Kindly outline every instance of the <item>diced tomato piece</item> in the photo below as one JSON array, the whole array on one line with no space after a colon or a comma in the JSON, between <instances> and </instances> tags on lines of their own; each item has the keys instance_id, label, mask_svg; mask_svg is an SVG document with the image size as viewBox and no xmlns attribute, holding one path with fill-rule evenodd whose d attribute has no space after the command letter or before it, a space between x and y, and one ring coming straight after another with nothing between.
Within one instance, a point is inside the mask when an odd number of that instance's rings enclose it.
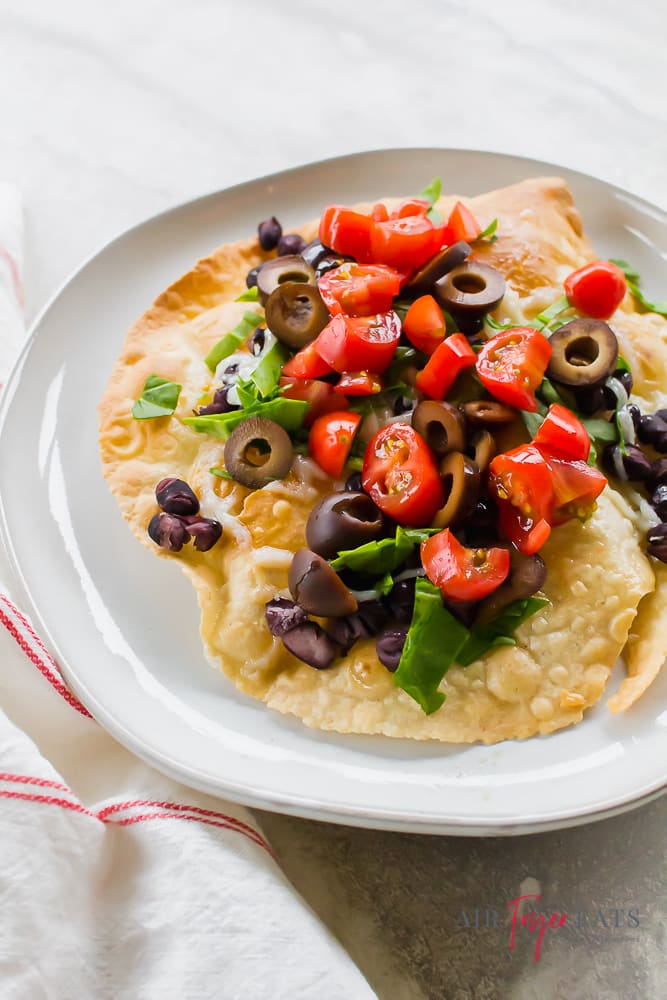
<instances>
[{"instance_id":1,"label":"diced tomato piece","mask_svg":"<svg viewBox=\"0 0 667 1000\"><path fill-rule=\"evenodd\" d=\"M625 296L627 284L623 271L616 265L608 261L595 261L573 272L565 279L564 286L566 295L573 306L581 312L594 318L605 320L611 317Z\"/></svg>"},{"instance_id":2,"label":"diced tomato piece","mask_svg":"<svg viewBox=\"0 0 667 1000\"><path fill-rule=\"evenodd\" d=\"M338 410L320 417L312 425L309 436L309 450L311 455L324 471L335 478L340 476L348 457L357 430L362 416L356 413L350 413Z\"/></svg>"},{"instance_id":3,"label":"diced tomato piece","mask_svg":"<svg viewBox=\"0 0 667 1000\"><path fill-rule=\"evenodd\" d=\"M447 528L421 543L421 557L428 579L440 589L446 599L456 602L478 601L492 593L508 576L510 565L509 549L497 547L486 549L464 547Z\"/></svg>"},{"instance_id":4,"label":"diced tomato piece","mask_svg":"<svg viewBox=\"0 0 667 1000\"><path fill-rule=\"evenodd\" d=\"M417 388L431 399L444 399L446 395L460 373L467 368L474 367L477 357L463 334L457 333L447 338L437 347L424 368L418 374L416 380Z\"/></svg>"},{"instance_id":5,"label":"diced tomato piece","mask_svg":"<svg viewBox=\"0 0 667 1000\"><path fill-rule=\"evenodd\" d=\"M360 396L377 394L382 390L384 386L382 378L375 374L364 371L365 372L343 373L339 381L333 388L334 393L344 395Z\"/></svg>"},{"instance_id":6,"label":"diced tomato piece","mask_svg":"<svg viewBox=\"0 0 667 1000\"><path fill-rule=\"evenodd\" d=\"M374 224L371 233L371 258L374 263L387 264L400 270L406 268L418 268L437 252L443 245L444 227L437 227L424 215L411 215Z\"/></svg>"},{"instance_id":7,"label":"diced tomato piece","mask_svg":"<svg viewBox=\"0 0 667 1000\"><path fill-rule=\"evenodd\" d=\"M509 504L499 504L499 527L504 536L520 551L528 555L538 552L548 539L551 532L551 525L545 518L537 521L522 517L516 509Z\"/></svg>"},{"instance_id":8,"label":"diced tomato piece","mask_svg":"<svg viewBox=\"0 0 667 1000\"><path fill-rule=\"evenodd\" d=\"M351 262L329 270L319 279L318 286L321 297L332 315L344 313L350 316L368 316L389 311L394 297L400 292L401 276L391 268L380 265L362 265Z\"/></svg>"},{"instance_id":9,"label":"diced tomato piece","mask_svg":"<svg viewBox=\"0 0 667 1000\"><path fill-rule=\"evenodd\" d=\"M482 228L477 221L472 213L461 201L457 201L452 210L446 224L447 235L448 237L447 242L451 244L461 240L469 243L475 240L482 232Z\"/></svg>"},{"instance_id":10,"label":"diced tomato piece","mask_svg":"<svg viewBox=\"0 0 667 1000\"><path fill-rule=\"evenodd\" d=\"M310 379L318 378L331 372L333 368L320 356L317 346L317 338L303 348L283 365L283 374L290 377Z\"/></svg>"},{"instance_id":11,"label":"diced tomato piece","mask_svg":"<svg viewBox=\"0 0 667 1000\"><path fill-rule=\"evenodd\" d=\"M365 452L362 474L362 484L378 507L391 518L402 525L422 526L427 525L444 502L444 491L436 461L428 445L409 424L395 423L381 428L371 440Z\"/></svg>"},{"instance_id":12,"label":"diced tomato piece","mask_svg":"<svg viewBox=\"0 0 667 1000\"><path fill-rule=\"evenodd\" d=\"M546 417L534 436L533 443L544 454L552 454L565 459L586 461L590 453L590 438L586 429L574 413L560 404L554 403L550 407Z\"/></svg>"},{"instance_id":13,"label":"diced tomato piece","mask_svg":"<svg viewBox=\"0 0 667 1000\"><path fill-rule=\"evenodd\" d=\"M373 207L371 214L372 222L386 222L389 218L389 214L386 206L382 203L376 203Z\"/></svg>"},{"instance_id":14,"label":"diced tomato piece","mask_svg":"<svg viewBox=\"0 0 667 1000\"><path fill-rule=\"evenodd\" d=\"M536 551L549 535L549 526L555 503L553 483L551 470L545 458L533 444L524 444L510 451L496 456L490 464L488 481L490 492L498 502L500 526L509 539L520 551L530 554Z\"/></svg>"},{"instance_id":15,"label":"diced tomato piece","mask_svg":"<svg viewBox=\"0 0 667 1000\"><path fill-rule=\"evenodd\" d=\"M442 310L432 295L424 295L414 301L407 312L403 324L403 329L408 339L414 347L431 356L444 339L446 334L446 324Z\"/></svg>"},{"instance_id":16,"label":"diced tomato piece","mask_svg":"<svg viewBox=\"0 0 667 1000\"><path fill-rule=\"evenodd\" d=\"M347 400L334 393L334 387L328 383L314 379L305 379L281 377L278 384L284 389L283 394L286 398L306 401L310 404L304 420L304 426L309 427L319 417L327 413L344 409L348 406Z\"/></svg>"},{"instance_id":17,"label":"diced tomato piece","mask_svg":"<svg viewBox=\"0 0 667 1000\"><path fill-rule=\"evenodd\" d=\"M519 409L535 412L538 408L534 393L542 380L551 356L552 350L547 338L534 328L511 328L492 337L482 348L476 362L478 376L487 390L499 400Z\"/></svg>"},{"instance_id":18,"label":"diced tomato piece","mask_svg":"<svg viewBox=\"0 0 667 1000\"><path fill-rule=\"evenodd\" d=\"M426 216L430 206L429 202L423 199L414 198L403 201L391 215L391 219L397 219L420 215Z\"/></svg>"},{"instance_id":19,"label":"diced tomato piece","mask_svg":"<svg viewBox=\"0 0 667 1000\"><path fill-rule=\"evenodd\" d=\"M357 260L363 262L369 260L372 223L371 217L340 206L327 206L322 214L319 229L319 238L324 245L340 253L353 257Z\"/></svg>"},{"instance_id":20,"label":"diced tomato piece","mask_svg":"<svg viewBox=\"0 0 667 1000\"><path fill-rule=\"evenodd\" d=\"M574 518L584 521L592 514L596 506L595 501L607 484L607 479L596 467L588 465L584 460L568 461L553 455L545 456L551 474L554 497L554 510L550 519L552 524L560 524Z\"/></svg>"},{"instance_id":21,"label":"diced tomato piece","mask_svg":"<svg viewBox=\"0 0 667 1000\"><path fill-rule=\"evenodd\" d=\"M341 373L347 372L366 371L377 373L384 371L392 361L400 336L400 322L395 312L387 312L370 317L349 317L341 314L334 317L317 337L317 352L333 369Z\"/></svg>"}]
</instances>

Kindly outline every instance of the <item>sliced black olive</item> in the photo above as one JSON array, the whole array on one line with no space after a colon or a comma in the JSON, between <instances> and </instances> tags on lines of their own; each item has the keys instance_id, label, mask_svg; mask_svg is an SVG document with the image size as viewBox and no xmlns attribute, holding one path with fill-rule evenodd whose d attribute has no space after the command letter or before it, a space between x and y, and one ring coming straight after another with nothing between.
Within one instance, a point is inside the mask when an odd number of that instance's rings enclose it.
<instances>
[{"instance_id":1,"label":"sliced black olive","mask_svg":"<svg viewBox=\"0 0 667 1000\"><path fill-rule=\"evenodd\" d=\"M194 545L197 550L203 552L210 550L218 541L222 534L222 527L220 523L213 519L196 516L191 517L184 517L183 519L187 532L194 540Z\"/></svg>"},{"instance_id":2,"label":"sliced black olive","mask_svg":"<svg viewBox=\"0 0 667 1000\"><path fill-rule=\"evenodd\" d=\"M593 318L577 318L556 330L549 339L552 353L547 370L547 375L554 380L572 387L591 386L601 382L615 371L618 358L618 340L607 323Z\"/></svg>"},{"instance_id":3,"label":"sliced black olive","mask_svg":"<svg viewBox=\"0 0 667 1000\"><path fill-rule=\"evenodd\" d=\"M297 233L292 233L281 236L277 245L277 253L279 257L301 254L306 245L305 239Z\"/></svg>"},{"instance_id":4,"label":"sliced black olive","mask_svg":"<svg viewBox=\"0 0 667 1000\"><path fill-rule=\"evenodd\" d=\"M300 252L303 259L314 269L318 280L323 274L353 259L338 253L324 246L318 238L303 248Z\"/></svg>"},{"instance_id":5,"label":"sliced black olive","mask_svg":"<svg viewBox=\"0 0 667 1000\"><path fill-rule=\"evenodd\" d=\"M259 301L264 305L273 291L280 285L287 282L294 282L315 285L315 272L304 260L300 255L289 255L272 259L262 265L257 276L257 284Z\"/></svg>"},{"instance_id":6,"label":"sliced black olive","mask_svg":"<svg viewBox=\"0 0 667 1000\"><path fill-rule=\"evenodd\" d=\"M258 227L258 237L260 245L264 251L269 251L275 249L282 235L282 226L274 216L261 222Z\"/></svg>"},{"instance_id":7,"label":"sliced black olive","mask_svg":"<svg viewBox=\"0 0 667 1000\"><path fill-rule=\"evenodd\" d=\"M648 544L647 549L648 553L662 562L667 563L667 524L663 523L649 529L647 537Z\"/></svg>"},{"instance_id":8,"label":"sliced black olive","mask_svg":"<svg viewBox=\"0 0 667 1000\"><path fill-rule=\"evenodd\" d=\"M303 283L287 282L274 289L266 303L266 321L269 328L276 338L292 349L297 350L305 346L317 336L330 319L329 313L321 298L319 291L315 286Z\"/></svg>"},{"instance_id":9,"label":"sliced black olive","mask_svg":"<svg viewBox=\"0 0 667 1000\"><path fill-rule=\"evenodd\" d=\"M265 614L270 633L275 637L281 637L293 628L304 623L308 620L306 613L297 603L284 598L275 598L265 604Z\"/></svg>"},{"instance_id":10,"label":"sliced black olive","mask_svg":"<svg viewBox=\"0 0 667 1000\"><path fill-rule=\"evenodd\" d=\"M155 492L157 502L161 509L169 514L188 515L198 514L200 507L199 500L190 487L185 481L175 478L165 478L158 483Z\"/></svg>"},{"instance_id":11,"label":"sliced black olive","mask_svg":"<svg viewBox=\"0 0 667 1000\"><path fill-rule=\"evenodd\" d=\"M667 521L667 485L661 484L656 487L650 498L650 502L662 522Z\"/></svg>"},{"instance_id":12,"label":"sliced black olive","mask_svg":"<svg viewBox=\"0 0 667 1000\"><path fill-rule=\"evenodd\" d=\"M440 304L455 316L479 317L492 310L500 303L505 293L506 285L505 280L499 271L489 265L475 261L463 263L435 282L433 293Z\"/></svg>"},{"instance_id":13,"label":"sliced black olive","mask_svg":"<svg viewBox=\"0 0 667 1000\"><path fill-rule=\"evenodd\" d=\"M337 647L333 640L321 626L314 622L307 622L291 629L281 637L284 645L293 655L307 664L317 669L325 669L331 666L337 655Z\"/></svg>"},{"instance_id":14,"label":"sliced black olive","mask_svg":"<svg viewBox=\"0 0 667 1000\"><path fill-rule=\"evenodd\" d=\"M500 402L489 400L476 400L460 404L460 407L467 421L474 426L499 425L510 423L517 417L517 411L513 408Z\"/></svg>"},{"instance_id":15,"label":"sliced black olive","mask_svg":"<svg viewBox=\"0 0 667 1000\"><path fill-rule=\"evenodd\" d=\"M183 546L189 542L190 536L182 519L176 515L164 513L159 513L152 518L148 527L148 533L150 537L157 545L170 551L179 552Z\"/></svg>"},{"instance_id":16,"label":"sliced black olive","mask_svg":"<svg viewBox=\"0 0 667 1000\"><path fill-rule=\"evenodd\" d=\"M472 438L467 452L472 458L482 473L486 471L497 450L495 440L488 430L484 429L477 432Z\"/></svg>"},{"instance_id":17,"label":"sliced black olive","mask_svg":"<svg viewBox=\"0 0 667 1000\"><path fill-rule=\"evenodd\" d=\"M428 261L413 275L411 279L402 289L402 293L409 297L416 297L431 292L435 283L454 268L462 264L473 250L465 241L459 241L442 250Z\"/></svg>"},{"instance_id":18,"label":"sliced black olive","mask_svg":"<svg viewBox=\"0 0 667 1000\"><path fill-rule=\"evenodd\" d=\"M376 651L378 659L389 671L394 672L397 668L401 658L407 635L407 628L398 626L386 629L377 637L376 644Z\"/></svg>"},{"instance_id":19,"label":"sliced black olive","mask_svg":"<svg viewBox=\"0 0 667 1000\"><path fill-rule=\"evenodd\" d=\"M379 537L384 527L384 516L365 492L337 492L323 498L311 511L306 526L306 540L310 549L327 559L334 557L340 551L355 548Z\"/></svg>"},{"instance_id":20,"label":"sliced black olive","mask_svg":"<svg viewBox=\"0 0 667 1000\"><path fill-rule=\"evenodd\" d=\"M452 451L459 451L463 449L465 431L463 418L459 410L454 406L444 401L424 400L417 405L412 416L412 425L438 457Z\"/></svg>"},{"instance_id":21,"label":"sliced black olive","mask_svg":"<svg viewBox=\"0 0 667 1000\"><path fill-rule=\"evenodd\" d=\"M474 508L479 496L481 475L479 468L475 462L460 452L452 452L445 456L440 465L440 470L446 497L446 503L435 515L431 523L432 527L442 528L461 522Z\"/></svg>"},{"instance_id":22,"label":"sliced black olive","mask_svg":"<svg viewBox=\"0 0 667 1000\"><path fill-rule=\"evenodd\" d=\"M475 621L475 625L487 624L508 604L516 600L520 600L531 596L543 587L547 574L546 566L543 560L538 554L527 555L510 548L510 571L506 581L478 605L478 609Z\"/></svg>"},{"instance_id":23,"label":"sliced black olive","mask_svg":"<svg viewBox=\"0 0 667 1000\"><path fill-rule=\"evenodd\" d=\"M252 489L264 486L269 480L285 478L291 466L293 457L293 447L287 432L274 421L259 417L253 417L244 421L232 431L225 445L224 452L225 469L239 483Z\"/></svg>"},{"instance_id":24,"label":"sliced black olive","mask_svg":"<svg viewBox=\"0 0 667 1000\"><path fill-rule=\"evenodd\" d=\"M667 452L667 422L657 414L640 415L637 431L640 441L650 444L658 451L662 453Z\"/></svg>"},{"instance_id":25,"label":"sliced black olive","mask_svg":"<svg viewBox=\"0 0 667 1000\"><path fill-rule=\"evenodd\" d=\"M319 616L337 617L354 613L358 606L356 599L337 574L322 557L308 549L300 549L294 555L288 575L288 585L293 598L306 612Z\"/></svg>"}]
</instances>

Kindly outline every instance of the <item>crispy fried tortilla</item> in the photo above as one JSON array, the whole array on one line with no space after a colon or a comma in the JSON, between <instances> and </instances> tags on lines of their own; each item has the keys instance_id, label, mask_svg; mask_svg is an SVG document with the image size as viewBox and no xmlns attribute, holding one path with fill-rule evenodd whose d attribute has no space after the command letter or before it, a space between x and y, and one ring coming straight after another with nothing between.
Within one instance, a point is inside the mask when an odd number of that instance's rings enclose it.
<instances>
[{"instance_id":1,"label":"crispy fried tortilla","mask_svg":"<svg viewBox=\"0 0 667 1000\"><path fill-rule=\"evenodd\" d=\"M157 555L178 560L195 587L201 608L201 634L208 657L243 691L283 713L294 714L307 725L325 730L457 742L492 742L550 732L577 723L602 694L617 656L626 648L629 675L609 704L615 712L629 707L653 680L667 654L667 631L662 624L667 605L667 571L660 565L658 575L644 552L641 503L635 494L606 488L589 523L571 522L554 530L542 553L549 571L543 594L552 602L518 629L518 646L500 648L466 668L452 667L440 685L447 701L430 717L404 692L394 686L391 674L376 660L373 639L358 643L329 670L317 671L291 656L269 632L264 618L264 603L277 595L288 596L287 573L293 552L305 544L304 527L313 504L332 489L332 481L309 460L298 456L287 479L254 491L211 475L209 469L222 464L223 443L179 423L213 385L203 358L214 344L239 321L249 305L233 301L243 291L246 272L267 257L253 240L221 247L163 293L128 334L100 406L103 472L134 534ZM563 180L547 178L525 182L466 201L483 226L497 216L499 239L474 254L505 274L509 288L495 317L524 324L561 295L563 277L595 256L582 231L581 219ZM188 546L176 555L154 546L145 528L156 510L154 486L167 475L185 479L200 496L203 513L223 523L222 541L206 554ZM650 411L667 404L667 324L658 316L638 314L628 295L612 322L633 372L640 405ZM174 418L138 421L131 417L132 403L141 393L146 377L155 372L184 386ZM317 231L313 223L301 231L310 240ZM444 198L440 206L445 213L453 200Z\"/></svg>"}]
</instances>

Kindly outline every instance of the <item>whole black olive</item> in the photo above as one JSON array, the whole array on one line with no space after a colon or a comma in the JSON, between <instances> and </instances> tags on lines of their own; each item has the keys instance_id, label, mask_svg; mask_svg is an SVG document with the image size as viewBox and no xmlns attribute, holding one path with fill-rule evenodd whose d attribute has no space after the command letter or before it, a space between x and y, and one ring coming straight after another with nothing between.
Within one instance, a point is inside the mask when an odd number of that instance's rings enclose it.
<instances>
[{"instance_id":1,"label":"whole black olive","mask_svg":"<svg viewBox=\"0 0 667 1000\"><path fill-rule=\"evenodd\" d=\"M275 637L281 637L293 628L304 623L308 620L306 613L299 605L292 601L284 598L274 598L265 604L265 614L270 633Z\"/></svg>"},{"instance_id":2,"label":"whole black olive","mask_svg":"<svg viewBox=\"0 0 667 1000\"><path fill-rule=\"evenodd\" d=\"M182 480L174 478L165 478L157 484L155 492L158 505L165 513L183 515L194 515L198 513L200 508L199 500L187 483Z\"/></svg>"},{"instance_id":3,"label":"whole black olive","mask_svg":"<svg viewBox=\"0 0 667 1000\"><path fill-rule=\"evenodd\" d=\"M224 386L216 390L211 404L201 407L196 411L197 415L206 415L230 412L240 409L241 407L228 401L228 394L231 386Z\"/></svg>"},{"instance_id":4,"label":"whole black olive","mask_svg":"<svg viewBox=\"0 0 667 1000\"><path fill-rule=\"evenodd\" d=\"M651 496L650 501L651 504L662 521L667 521L667 484L662 484L657 486Z\"/></svg>"},{"instance_id":5,"label":"whole black olive","mask_svg":"<svg viewBox=\"0 0 667 1000\"><path fill-rule=\"evenodd\" d=\"M310 513L306 526L306 540L310 549L327 559L332 558L340 551L355 548L379 537L384 527L384 519L382 514L367 494L363 492L344 491L334 493L321 499Z\"/></svg>"},{"instance_id":6,"label":"whole black olive","mask_svg":"<svg viewBox=\"0 0 667 1000\"><path fill-rule=\"evenodd\" d=\"M648 544L647 549L648 553L662 562L667 563L667 523L663 523L653 527L648 531L647 538Z\"/></svg>"},{"instance_id":7,"label":"whole black olive","mask_svg":"<svg viewBox=\"0 0 667 1000\"><path fill-rule=\"evenodd\" d=\"M473 250L465 241L459 241L440 251L417 270L410 280L402 289L402 294L410 298L420 296L431 291L435 283L446 274L463 263Z\"/></svg>"},{"instance_id":8,"label":"whole black olive","mask_svg":"<svg viewBox=\"0 0 667 1000\"><path fill-rule=\"evenodd\" d=\"M159 513L152 518L148 527L148 533L150 537L157 545L170 551L178 552L191 539L186 527L182 520L176 515L164 513Z\"/></svg>"},{"instance_id":9,"label":"whole black olive","mask_svg":"<svg viewBox=\"0 0 667 1000\"><path fill-rule=\"evenodd\" d=\"M222 534L222 527L220 523L214 519L195 516L191 517L184 517L183 522L188 533L194 540L194 545L197 550L203 552L210 550L218 541Z\"/></svg>"},{"instance_id":10,"label":"whole black olive","mask_svg":"<svg viewBox=\"0 0 667 1000\"><path fill-rule=\"evenodd\" d=\"M259 265L249 270L247 274L245 279L247 288L251 288L257 286L257 277L260 269Z\"/></svg>"},{"instance_id":11,"label":"whole black olive","mask_svg":"<svg viewBox=\"0 0 667 1000\"><path fill-rule=\"evenodd\" d=\"M615 335L606 322L590 318L577 318L557 329L548 340L553 351L546 371L549 377L565 385L575 387L590 386L601 382L615 371L618 357L618 342Z\"/></svg>"},{"instance_id":12,"label":"whole black olive","mask_svg":"<svg viewBox=\"0 0 667 1000\"><path fill-rule=\"evenodd\" d=\"M647 478L648 482L653 485L658 485L667 483L667 458L661 458L652 463L649 476Z\"/></svg>"},{"instance_id":13,"label":"whole black olive","mask_svg":"<svg viewBox=\"0 0 667 1000\"><path fill-rule=\"evenodd\" d=\"M658 451L662 453L667 452L667 422L662 419L658 414L645 414L640 417L639 424L637 431L640 441L650 444Z\"/></svg>"},{"instance_id":14,"label":"whole black olive","mask_svg":"<svg viewBox=\"0 0 667 1000\"><path fill-rule=\"evenodd\" d=\"M277 286L266 301L266 323L275 337L291 349L298 350L314 340L331 318L316 286L298 282L286 282Z\"/></svg>"},{"instance_id":15,"label":"whole black olive","mask_svg":"<svg viewBox=\"0 0 667 1000\"><path fill-rule=\"evenodd\" d=\"M460 316L479 317L492 310L502 301L506 287L505 280L499 271L489 265L474 261L461 264L450 271L436 282L433 287L433 293L440 304L456 318Z\"/></svg>"},{"instance_id":16,"label":"whole black olive","mask_svg":"<svg viewBox=\"0 0 667 1000\"><path fill-rule=\"evenodd\" d=\"M290 470L293 457L293 446L288 434L282 427L275 422L266 418L252 417L239 424L231 433L224 447L224 458L226 471L238 482L247 487L253 489L264 486L271 480L284 478Z\"/></svg>"},{"instance_id":17,"label":"whole black olive","mask_svg":"<svg viewBox=\"0 0 667 1000\"><path fill-rule=\"evenodd\" d=\"M258 297L261 304L265 305L270 295L279 285L290 282L309 284L314 286L316 279L314 270L304 260L300 255L289 255L269 260L262 265L259 271L257 279Z\"/></svg>"},{"instance_id":18,"label":"whole black olive","mask_svg":"<svg viewBox=\"0 0 667 1000\"><path fill-rule=\"evenodd\" d=\"M397 668L401 658L407 635L407 628L401 627L386 628L377 638L376 643L376 652L379 660L390 672L394 672Z\"/></svg>"},{"instance_id":19,"label":"whole black olive","mask_svg":"<svg viewBox=\"0 0 667 1000\"><path fill-rule=\"evenodd\" d=\"M345 482L344 490L351 492L362 492L362 475L360 471L353 471Z\"/></svg>"},{"instance_id":20,"label":"whole black olive","mask_svg":"<svg viewBox=\"0 0 667 1000\"><path fill-rule=\"evenodd\" d=\"M261 222L258 227L258 236L260 245L264 251L270 251L276 248L282 235L282 226L274 216Z\"/></svg>"},{"instance_id":21,"label":"whole black olive","mask_svg":"<svg viewBox=\"0 0 667 1000\"><path fill-rule=\"evenodd\" d=\"M293 598L309 614L326 617L338 617L354 613L358 606L356 599L333 569L321 556L307 549L300 549L294 554L288 576L288 585Z\"/></svg>"},{"instance_id":22,"label":"whole black olive","mask_svg":"<svg viewBox=\"0 0 667 1000\"><path fill-rule=\"evenodd\" d=\"M298 234L292 233L281 236L277 245L277 253L279 257L290 255L302 254L301 252L306 245L306 241Z\"/></svg>"},{"instance_id":23,"label":"whole black olive","mask_svg":"<svg viewBox=\"0 0 667 1000\"><path fill-rule=\"evenodd\" d=\"M331 666L337 654L337 647L333 640L319 624L310 621L290 629L290 630L281 637L284 645L294 656L316 669L325 669Z\"/></svg>"}]
</instances>

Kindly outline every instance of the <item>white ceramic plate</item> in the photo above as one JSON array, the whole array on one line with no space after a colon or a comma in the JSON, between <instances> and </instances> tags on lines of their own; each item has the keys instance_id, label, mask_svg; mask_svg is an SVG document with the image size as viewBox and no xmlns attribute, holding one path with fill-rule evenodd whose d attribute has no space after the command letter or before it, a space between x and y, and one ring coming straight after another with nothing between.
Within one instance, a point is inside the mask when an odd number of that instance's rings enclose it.
<instances>
[{"instance_id":1,"label":"white ceramic plate","mask_svg":"<svg viewBox=\"0 0 667 1000\"><path fill-rule=\"evenodd\" d=\"M205 662L198 635L198 611L194 593L176 565L157 560L131 537L101 476L97 447L97 405L127 329L163 288L219 243L250 235L259 219L275 213L287 228L316 215L326 201L350 202L418 191L432 176L442 176L447 190L474 194L531 176L559 173L569 182L599 254L626 258L642 271L648 292L664 294L667 283L667 214L598 180L539 162L486 153L427 149L371 152L318 163L257 180L183 205L122 235L84 265L43 312L5 392L0 437L0 507L4 539L31 610L58 657L69 684L103 726L129 748L165 772L201 789L263 808L358 825L450 834L511 834L565 826L621 811L660 793L667 783L667 671L632 711L614 718L601 702L579 726L550 736L492 746L452 746L314 732L244 696ZM608 690L615 690L621 675L618 670Z\"/></svg>"}]
</instances>

